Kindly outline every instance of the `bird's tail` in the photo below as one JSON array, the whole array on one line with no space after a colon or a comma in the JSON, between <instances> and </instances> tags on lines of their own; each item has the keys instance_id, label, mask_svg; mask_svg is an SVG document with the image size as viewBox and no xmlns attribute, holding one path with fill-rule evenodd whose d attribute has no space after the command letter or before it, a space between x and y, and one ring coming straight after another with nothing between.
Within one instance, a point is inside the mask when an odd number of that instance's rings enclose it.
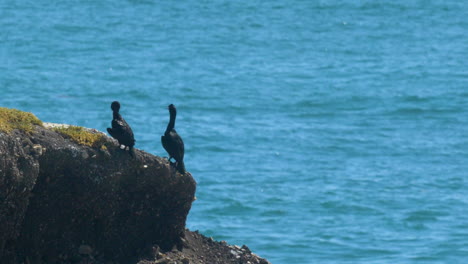
<instances>
[{"instance_id":1,"label":"bird's tail","mask_svg":"<svg viewBox=\"0 0 468 264\"><path fill-rule=\"evenodd\" d=\"M135 156L135 151L132 145L130 148L129 146L129 153L132 158L136 157Z\"/></svg>"},{"instance_id":2,"label":"bird's tail","mask_svg":"<svg viewBox=\"0 0 468 264\"><path fill-rule=\"evenodd\" d=\"M183 161L179 161L178 163L177 161L177 169L181 174L185 174L186 171L185 166Z\"/></svg>"}]
</instances>

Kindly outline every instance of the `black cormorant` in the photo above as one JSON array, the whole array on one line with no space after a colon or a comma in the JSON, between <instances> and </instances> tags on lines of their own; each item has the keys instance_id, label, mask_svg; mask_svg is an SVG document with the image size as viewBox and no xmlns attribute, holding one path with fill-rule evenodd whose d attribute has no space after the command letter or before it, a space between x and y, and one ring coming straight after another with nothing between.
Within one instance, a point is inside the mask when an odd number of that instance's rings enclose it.
<instances>
[{"instance_id":1,"label":"black cormorant","mask_svg":"<svg viewBox=\"0 0 468 264\"><path fill-rule=\"evenodd\" d=\"M167 126L167 128L164 134L161 138L162 145L169 155L169 162L173 157L176 162L176 167L180 173L185 174L185 166L183 161L184 155L184 144L182 138L178 134L174 128L175 125L176 113L177 115L175 105L171 104L168 107L170 115L170 120Z\"/></svg>"},{"instance_id":2,"label":"black cormorant","mask_svg":"<svg viewBox=\"0 0 468 264\"><path fill-rule=\"evenodd\" d=\"M131 156L134 156L133 149L134 144L135 146L135 141L133 132L131 128L119 113L120 105L119 101L115 101L111 103L111 108L113 112L112 128L107 128L108 133L114 138L118 140L120 148L124 149L128 147Z\"/></svg>"}]
</instances>

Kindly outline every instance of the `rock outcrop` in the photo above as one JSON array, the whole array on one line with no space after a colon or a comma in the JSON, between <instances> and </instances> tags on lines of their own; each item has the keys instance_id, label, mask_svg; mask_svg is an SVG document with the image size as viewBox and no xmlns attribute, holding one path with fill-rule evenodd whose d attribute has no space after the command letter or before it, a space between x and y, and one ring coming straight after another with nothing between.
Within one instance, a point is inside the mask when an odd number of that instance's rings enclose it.
<instances>
[{"instance_id":1,"label":"rock outcrop","mask_svg":"<svg viewBox=\"0 0 468 264\"><path fill-rule=\"evenodd\" d=\"M128 152L120 149L114 140L97 131L73 127L57 127L35 123L31 131L16 129L9 131L0 131L0 263L8 264L69 263L249 263L269 263L253 254L247 247L241 248L214 241L199 234L185 229L185 221L195 197L196 183L190 173L180 174L167 160L139 150L135 151L135 157L131 157Z\"/></svg>"}]
</instances>

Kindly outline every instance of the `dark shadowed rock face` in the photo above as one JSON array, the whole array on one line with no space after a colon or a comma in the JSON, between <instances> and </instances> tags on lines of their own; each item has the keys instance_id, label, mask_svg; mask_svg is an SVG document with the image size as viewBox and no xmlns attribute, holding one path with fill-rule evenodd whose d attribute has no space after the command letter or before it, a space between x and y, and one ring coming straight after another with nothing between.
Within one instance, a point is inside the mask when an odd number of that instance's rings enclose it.
<instances>
[{"instance_id":1,"label":"dark shadowed rock face","mask_svg":"<svg viewBox=\"0 0 468 264\"><path fill-rule=\"evenodd\" d=\"M106 136L103 148L94 148L77 144L59 133L36 125L35 130L30 134L16 130L9 133L0 133L0 263L77 263L85 255L92 255L95 260L103 259L121 263L136 263L138 256L150 245L157 245L163 250L171 250L174 246L182 247L185 230L185 220L194 199L196 184L190 173L183 175L176 172L165 159L137 150L135 158L118 148L116 142Z\"/></svg>"}]
</instances>

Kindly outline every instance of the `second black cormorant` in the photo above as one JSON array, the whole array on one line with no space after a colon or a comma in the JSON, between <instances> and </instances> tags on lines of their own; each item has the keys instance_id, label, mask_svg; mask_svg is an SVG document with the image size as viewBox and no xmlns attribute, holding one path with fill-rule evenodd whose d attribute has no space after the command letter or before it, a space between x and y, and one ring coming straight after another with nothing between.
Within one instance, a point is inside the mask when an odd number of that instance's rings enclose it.
<instances>
[{"instance_id":1,"label":"second black cormorant","mask_svg":"<svg viewBox=\"0 0 468 264\"><path fill-rule=\"evenodd\" d=\"M185 166L183 161L184 155L184 144L182 138L178 134L174 128L175 124L176 114L177 114L175 106L171 103L168 107L170 115L170 120L167 126L167 128L164 134L161 138L162 145L169 155L169 162L173 157L176 162L176 167L179 172L183 174L185 173Z\"/></svg>"},{"instance_id":2,"label":"second black cormorant","mask_svg":"<svg viewBox=\"0 0 468 264\"><path fill-rule=\"evenodd\" d=\"M128 147L131 156L134 156L134 152L133 147L135 145L135 141L133 132L131 128L127 123L122 117L119 112L120 104L117 100L111 103L111 108L113 112L112 128L107 128L108 133L114 138L118 140L120 148L124 149Z\"/></svg>"}]
</instances>

